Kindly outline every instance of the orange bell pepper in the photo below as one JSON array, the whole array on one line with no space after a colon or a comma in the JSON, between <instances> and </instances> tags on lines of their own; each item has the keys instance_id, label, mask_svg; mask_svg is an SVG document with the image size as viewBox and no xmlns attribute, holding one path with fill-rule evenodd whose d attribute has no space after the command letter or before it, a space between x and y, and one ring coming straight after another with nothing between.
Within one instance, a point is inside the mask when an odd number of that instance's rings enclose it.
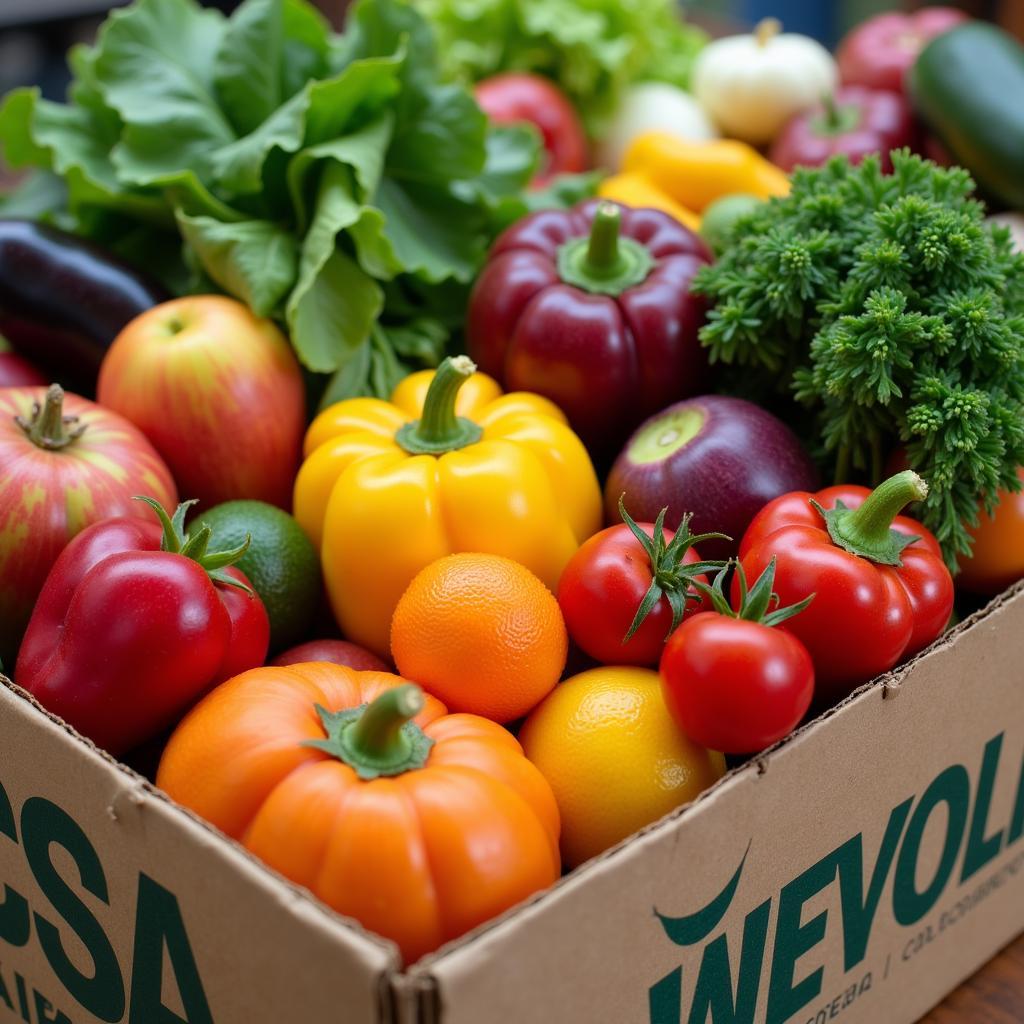
<instances>
[{"instance_id":1,"label":"orange bell pepper","mask_svg":"<svg viewBox=\"0 0 1024 1024\"><path fill-rule=\"evenodd\" d=\"M511 734L492 722L472 715L447 715L444 705L398 677L383 672L359 672L326 662L263 668L246 672L219 686L192 711L170 739L158 771L157 784L182 805L202 816L286 877L307 888L330 907L397 943L409 963L553 883L559 877L559 816L552 790Z\"/></svg>"}]
</instances>

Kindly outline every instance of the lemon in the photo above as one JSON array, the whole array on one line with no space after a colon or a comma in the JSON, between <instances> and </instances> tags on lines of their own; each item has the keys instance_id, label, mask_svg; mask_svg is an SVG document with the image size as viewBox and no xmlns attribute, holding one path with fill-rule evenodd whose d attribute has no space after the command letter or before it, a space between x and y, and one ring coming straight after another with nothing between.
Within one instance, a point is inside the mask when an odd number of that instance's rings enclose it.
<instances>
[{"instance_id":1,"label":"lemon","mask_svg":"<svg viewBox=\"0 0 1024 1024\"><path fill-rule=\"evenodd\" d=\"M570 868L600 853L699 794L725 773L725 758L690 741L675 725L664 703L658 674L652 670L629 667L602 667L586 671L560 684L529 716L518 736L526 754L552 786L561 816L561 855Z\"/></svg>"}]
</instances>

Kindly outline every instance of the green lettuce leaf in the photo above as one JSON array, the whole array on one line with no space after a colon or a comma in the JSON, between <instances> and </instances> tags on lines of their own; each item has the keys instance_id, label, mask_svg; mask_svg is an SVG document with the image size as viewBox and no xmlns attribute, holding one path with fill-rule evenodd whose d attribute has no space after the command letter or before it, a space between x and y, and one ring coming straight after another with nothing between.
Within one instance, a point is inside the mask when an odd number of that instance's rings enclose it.
<instances>
[{"instance_id":1,"label":"green lettuce leaf","mask_svg":"<svg viewBox=\"0 0 1024 1024\"><path fill-rule=\"evenodd\" d=\"M435 29L446 75L464 81L475 81L503 71L529 71L549 77L563 89L583 117L591 135L597 136L605 119L613 112L624 89L637 80L660 80L687 88L694 59L706 41L705 33L682 22L676 0L416 0L416 5L427 17Z\"/></svg>"},{"instance_id":2,"label":"green lettuce leaf","mask_svg":"<svg viewBox=\"0 0 1024 1024\"><path fill-rule=\"evenodd\" d=\"M250 221L226 223L207 217L191 217L179 210L177 219L183 238L195 253L209 277L228 292L246 302L258 316L272 316L295 283L298 270L298 247L294 235L274 223L263 221Z\"/></svg>"}]
</instances>

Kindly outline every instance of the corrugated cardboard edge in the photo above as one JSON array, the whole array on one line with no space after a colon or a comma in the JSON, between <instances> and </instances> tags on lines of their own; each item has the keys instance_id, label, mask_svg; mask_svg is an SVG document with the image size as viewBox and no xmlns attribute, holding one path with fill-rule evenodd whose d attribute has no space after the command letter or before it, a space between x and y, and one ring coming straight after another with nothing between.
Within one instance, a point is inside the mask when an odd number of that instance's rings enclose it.
<instances>
[{"instance_id":1,"label":"corrugated cardboard edge","mask_svg":"<svg viewBox=\"0 0 1024 1024\"><path fill-rule=\"evenodd\" d=\"M421 1007L421 1024L438 1024L443 1018L438 981L433 972L434 966L472 946L479 937L517 926L532 907L557 897L559 893L584 885L592 875L612 870L626 851L632 851L647 838L669 830L681 819L692 816L700 806L720 801L747 776L761 776L769 771L773 757L802 743L809 734L853 704L876 699L887 700L895 699L916 664L947 649L965 632L979 625L1015 599L1024 597L1023 580L960 622L923 651L894 670L878 677L854 691L843 701L802 725L790 735L744 764L732 769L694 800L675 809L667 815L565 875L555 884L424 958L395 979L401 998L415 1000ZM957 979L950 979L948 991L971 975L973 967ZM1019 934L1024 933L1024 920Z\"/></svg>"},{"instance_id":2,"label":"corrugated cardboard edge","mask_svg":"<svg viewBox=\"0 0 1024 1024\"><path fill-rule=\"evenodd\" d=\"M379 1018L382 1024L411 1024L416 1018L402 1016L396 995L399 990L396 982L401 964L400 952L393 943L366 929L357 921L340 915L321 902L306 888L295 884L266 865L237 842L197 815L173 801L170 797L142 776L97 746L62 719L50 713L28 692L0 672L0 684L23 702L43 722L76 745L83 755L98 760L122 777L130 794L141 791L157 802L186 829L198 834L204 845L216 844L244 876L254 877L264 884L269 882L287 901L290 911L303 919L311 927L327 933L348 946L358 955L376 960L379 973ZM110 807L108 812L116 815L116 808Z\"/></svg>"}]
</instances>

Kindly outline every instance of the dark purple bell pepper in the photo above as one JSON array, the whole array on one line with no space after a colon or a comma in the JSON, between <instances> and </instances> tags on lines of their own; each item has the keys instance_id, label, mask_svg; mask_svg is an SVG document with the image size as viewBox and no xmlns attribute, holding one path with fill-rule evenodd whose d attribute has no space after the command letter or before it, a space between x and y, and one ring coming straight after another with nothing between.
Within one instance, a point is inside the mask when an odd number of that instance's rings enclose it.
<instances>
[{"instance_id":1,"label":"dark purple bell pepper","mask_svg":"<svg viewBox=\"0 0 1024 1024\"><path fill-rule=\"evenodd\" d=\"M481 370L499 380L507 390L525 390L548 397L564 411L572 426L597 456L614 452L637 424L674 401L701 392L708 365L697 336L705 315L705 302L688 291L692 276L712 258L702 239L664 212L648 209L631 209L609 201L589 200L569 210L546 210L528 216L502 233L472 291L467 320L468 349Z\"/></svg>"}]
</instances>

